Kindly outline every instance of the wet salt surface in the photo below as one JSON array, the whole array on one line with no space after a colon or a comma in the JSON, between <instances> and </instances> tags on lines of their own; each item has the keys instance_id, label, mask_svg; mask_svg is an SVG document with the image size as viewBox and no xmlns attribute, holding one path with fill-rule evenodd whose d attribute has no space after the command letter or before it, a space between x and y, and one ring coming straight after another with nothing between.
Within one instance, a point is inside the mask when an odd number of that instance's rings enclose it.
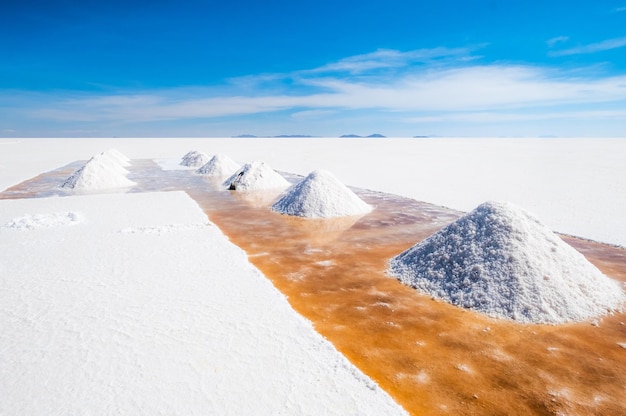
<instances>
[{"instance_id":1,"label":"wet salt surface","mask_svg":"<svg viewBox=\"0 0 626 416\"><path fill-rule=\"evenodd\" d=\"M388 277L385 272L388 260L458 217L461 213L424 203L371 191L355 190L360 197L376 209L364 217L351 217L334 220L314 220L283 216L268 210L275 195L262 192L243 193L220 190L220 181L208 180L189 171L163 171L150 160L134 160L129 178L139 184L128 192L185 190L232 241L247 252L250 260L286 295L294 308L314 323L316 329L410 412L417 414L624 414L626 410L626 351L622 346L626 341L626 314L616 314L591 322L556 326L526 325L493 319L434 300ZM626 282L626 250L570 237L562 237L610 277ZM36 196L65 195L66 191L51 189L73 172L69 167L43 175L0 193L0 199ZM301 178L294 175L286 175L291 183Z\"/></svg>"}]
</instances>

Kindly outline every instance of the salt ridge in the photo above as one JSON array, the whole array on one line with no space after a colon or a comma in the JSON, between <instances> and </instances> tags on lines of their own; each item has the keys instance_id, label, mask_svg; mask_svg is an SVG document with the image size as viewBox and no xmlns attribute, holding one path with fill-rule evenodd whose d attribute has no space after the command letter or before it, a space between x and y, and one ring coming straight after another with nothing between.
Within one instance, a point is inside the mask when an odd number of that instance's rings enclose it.
<instances>
[{"instance_id":1,"label":"salt ridge","mask_svg":"<svg viewBox=\"0 0 626 416\"><path fill-rule=\"evenodd\" d=\"M13 219L2 226L1 228L17 230L29 230L53 228L57 228L79 224L84 221L82 214L77 212L63 212L61 213L29 214Z\"/></svg>"},{"instance_id":2,"label":"salt ridge","mask_svg":"<svg viewBox=\"0 0 626 416\"><path fill-rule=\"evenodd\" d=\"M493 316L522 322L556 324L591 319L622 308L626 297L620 284L604 275L581 254L566 243L529 213L509 203L487 202L391 260L390 273L406 284L458 306L468 308Z\"/></svg>"},{"instance_id":3,"label":"salt ridge","mask_svg":"<svg viewBox=\"0 0 626 416\"><path fill-rule=\"evenodd\" d=\"M322 170L312 172L304 179L293 186L277 201L272 205L271 210L287 215L314 218L323 218L359 215L369 212L373 209L341 182L330 172Z\"/></svg>"},{"instance_id":4,"label":"salt ridge","mask_svg":"<svg viewBox=\"0 0 626 416\"><path fill-rule=\"evenodd\" d=\"M231 190L244 191L274 189L285 189L291 184L279 174L272 169L269 164L261 161L254 161L244 165L224 182L224 186Z\"/></svg>"},{"instance_id":5,"label":"salt ridge","mask_svg":"<svg viewBox=\"0 0 626 416\"><path fill-rule=\"evenodd\" d=\"M204 165L197 170L196 172L203 175L213 177L226 177L231 175L242 167L227 156L223 154L216 154Z\"/></svg>"}]
</instances>

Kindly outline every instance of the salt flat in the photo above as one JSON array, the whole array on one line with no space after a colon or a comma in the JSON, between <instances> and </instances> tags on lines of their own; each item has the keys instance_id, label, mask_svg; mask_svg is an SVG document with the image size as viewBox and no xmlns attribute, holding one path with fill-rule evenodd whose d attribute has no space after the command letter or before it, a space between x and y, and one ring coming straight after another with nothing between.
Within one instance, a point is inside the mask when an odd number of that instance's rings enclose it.
<instances>
[{"instance_id":1,"label":"salt flat","mask_svg":"<svg viewBox=\"0 0 626 416\"><path fill-rule=\"evenodd\" d=\"M308 414L395 414L403 411L369 379L361 374L313 330L308 322L294 313L285 300L249 262L241 250L232 245L185 194L184 193L111 194L0 201L0 262L2 350L0 372L0 397L10 397L1 404L0 413L48 414L51 408L63 413L156 413L199 414L209 408L220 414ZM317 168L331 169L343 182L453 206L473 203L471 198L510 199L526 208L538 201L537 207L561 214L546 221L553 229L555 219L578 231L583 217L590 221L589 234L568 232L621 245L621 221L610 210L624 205L622 153L625 141L607 140L595 152L587 151L597 143L590 141L517 141L441 139L348 140L330 139L306 140L163 139L83 140L26 139L0 141L0 187L4 188L41 173L113 148L135 159L177 160L190 149L227 154L237 161L266 160L279 170L305 174Z\"/></svg>"},{"instance_id":2,"label":"salt flat","mask_svg":"<svg viewBox=\"0 0 626 416\"><path fill-rule=\"evenodd\" d=\"M242 164L254 160L266 160L274 169L305 175L316 169L326 169L332 172L345 184L404 196L468 212L487 200L509 201L533 213L555 231L603 242L626 246L626 222L622 221L626 208L626 165L623 161L626 154L626 139L559 139L442 138L420 139L290 139L178 138L171 139L0 139L0 188L5 188L47 170L51 170L73 161L85 159L110 148L115 148L131 158L179 158L192 149L210 154L223 153Z\"/></svg>"},{"instance_id":3,"label":"salt flat","mask_svg":"<svg viewBox=\"0 0 626 416\"><path fill-rule=\"evenodd\" d=\"M384 391L352 365L291 308L285 299L247 259L244 252L229 242L217 227L213 226L194 201L182 192L109 194L0 201L0 414L52 414L242 414L318 414L357 415L405 414Z\"/></svg>"}]
</instances>

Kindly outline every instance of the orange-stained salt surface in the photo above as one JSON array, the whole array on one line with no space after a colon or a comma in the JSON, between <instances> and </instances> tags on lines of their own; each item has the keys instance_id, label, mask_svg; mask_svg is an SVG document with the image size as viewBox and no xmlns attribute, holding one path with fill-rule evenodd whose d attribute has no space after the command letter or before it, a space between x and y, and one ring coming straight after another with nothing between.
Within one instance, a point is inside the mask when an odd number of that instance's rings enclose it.
<instances>
[{"instance_id":1,"label":"orange-stained salt surface","mask_svg":"<svg viewBox=\"0 0 626 416\"><path fill-rule=\"evenodd\" d=\"M60 187L66 179L70 176L87 161L75 162L63 167L50 172L43 173L35 177L14 186L8 188L0 193L0 200L5 199L14 199L58 195L62 194Z\"/></svg>"},{"instance_id":2,"label":"orange-stained salt surface","mask_svg":"<svg viewBox=\"0 0 626 416\"><path fill-rule=\"evenodd\" d=\"M438 301L400 283L386 274L388 260L457 218L461 213L433 205L391 195L355 189L364 200L376 208L373 212L360 218L313 220L283 216L268 209L276 193L266 192L239 193L220 189L219 181L209 181L188 171L162 171L150 161L134 161L130 178L140 184L133 192L182 189L198 202L212 221L237 245L247 252L250 260L289 300L294 309L313 322L315 328L351 361L373 379L410 413L416 415L468 414L473 415L527 415L531 414L604 415L626 414L626 314L609 315L594 321L563 325L533 325L492 318ZM622 282L626 281L626 250L564 235L564 240L580 251L607 275ZM19 196L20 185L11 191Z\"/></svg>"}]
</instances>

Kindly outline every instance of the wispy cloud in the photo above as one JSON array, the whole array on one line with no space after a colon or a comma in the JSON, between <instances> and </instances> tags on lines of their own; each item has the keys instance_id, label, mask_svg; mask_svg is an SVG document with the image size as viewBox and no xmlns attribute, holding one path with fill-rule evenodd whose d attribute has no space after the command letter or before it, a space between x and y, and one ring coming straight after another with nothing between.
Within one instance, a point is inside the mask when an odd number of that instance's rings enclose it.
<instances>
[{"instance_id":1,"label":"wispy cloud","mask_svg":"<svg viewBox=\"0 0 626 416\"><path fill-rule=\"evenodd\" d=\"M575 55L582 54L589 54L620 48L626 46L626 37L610 39L595 43L586 45L579 46L567 49L557 51L553 51L549 52L549 55L554 57L563 56Z\"/></svg>"},{"instance_id":2,"label":"wispy cloud","mask_svg":"<svg viewBox=\"0 0 626 416\"><path fill-rule=\"evenodd\" d=\"M314 69L297 72L301 75L332 72L347 72L353 74L357 74L381 68L398 68L417 63L424 64L430 64L443 61L445 62L463 60L471 60L477 58L471 55L476 50L485 45L477 45L477 46L465 48L447 48L443 47L428 49L422 49L403 52L398 50L380 49L375 52L353 56Z\"/></svg>"},{"instance_id":3,"label":"wispy cloud","mask_svg":"<svg viewBox=\"0 0 626 416\"><path fill-rule=\"evenodd\" d=\"M615 10L615 12L625 12L626 10L626 6L621 6L623 7L619 7L613 10Z\"/></svg>"},{"instance_id":4,"label":"wispy cloud","mask_svg":"<svg viewBox=\"0 0 626 416\"><path fill-rule=\"evenodd\" d=\"M301 111L290 114L292 118L300 120L305 120L312 119L310 120L320 119L325 117L337 113L333 110L304 110L306 111Z\"/></svg>"},{"instance_id":5,"label":"wispy cloud","mask_svg":"<svg viewBox=\"0 0 626 416\"><path fill-rule=\"evenodd\" d=\"M590 110L586 111L570 111L548 112L534 112L530 113L522 112L479 112L457 113L451 113L413 117L405 119L406 122L417 123L442 123L459 122L482 123L503 123L525 121L556 120L623 120L626 116L626 110Z\"/></svg>"},{"instance_id":6,"label":"wispy cloud","mask_svg":"<svg viewBox=\"0 0 626 416\"><path fill-rule=\"evenodd\" d=\"M211 118L291 110L295 112L344 109L374 109L397 112L418 111L474 111L495 108L524 108L530 106L548 106L587 102L607 102L626 99L626 76L586 79L530 66L493 65L489 66L472 66L434 70L429 69L410 72L401 77L383 80L377 79L373 82L334 77L319 77L305 81L318 88L312 92L295 95L268 94L237 96L197 98L181 98L180 91L175 89L130 96L124 95L62 99L41 108L30 111L33 117L70 121L86 121L113 120L133 122L203 118Z\"/></svg>"},{"instance_id":7,"label":"wispy cloud","mask_svg":"<svg viewBox=\"0 0 626 416\"><path fill-rule=\"evenodd\" d=\"M316 80L321 77L337 76L341 78L350 77L354 79L361 77L369 78L401 75L404 71L422 67L446 66L462 64L481 59L475 52L487 44L478 44L469 47L455 48L440 47L436 48L401 51L389 49L379 49L374 52L352 56L314 68L299 70L287 73L269 73L232 78L228 80L230 84L242 90L248 90L262 87L280 89L287 80L291 91L298 87L307 86L321 86Z\"/></svg>"},{"instance_id":8,"label":"wispy cloud","mask_svg":"<svg viewBox=\"0 0 626 416\"><path fill-rule=\"evenodd\" d=\"M20 94L14 91L3 95L0 90L0 102L6 119L34 120L79 128L114 124L130 126L143 123L194 120L216 120L266 114L276 114L276 121L318 122L327 119L337 119L346 114L387 114L405 122L417 123L453 121L458 122L479 123L584 117L582 112L572 112L572 106L586 106L584 113L596 117L608 117L615 113L602 112L594 105L618 103L626 106L626 75L598 77L597 72L586 76L584 71L564 72L533 65L479 64L469 49L436 49L405 52L389 50L381 50L348 58L316 68L289 73L263 75L261 81L252 77L229 83L216 90L203 87L191 87L141 91L104 95ZM395 68L390 73L380 72L381 68ZM19 107L10 104L19 101ZM571 108L566 112L560 108Z\"/></svg>"},{"instance_id":9,"label":"wispy cloud","mask_svg":"<svg viewBox=\"0 0 626 416\"><path fill-rule=\"evenodd\" d=\"M569 37L565 36L559 36L550 39L547 41L545 42L547 43L549 47L554 47L556 44L568 41L569 39Z\"/></svg>"}]
</instances>

